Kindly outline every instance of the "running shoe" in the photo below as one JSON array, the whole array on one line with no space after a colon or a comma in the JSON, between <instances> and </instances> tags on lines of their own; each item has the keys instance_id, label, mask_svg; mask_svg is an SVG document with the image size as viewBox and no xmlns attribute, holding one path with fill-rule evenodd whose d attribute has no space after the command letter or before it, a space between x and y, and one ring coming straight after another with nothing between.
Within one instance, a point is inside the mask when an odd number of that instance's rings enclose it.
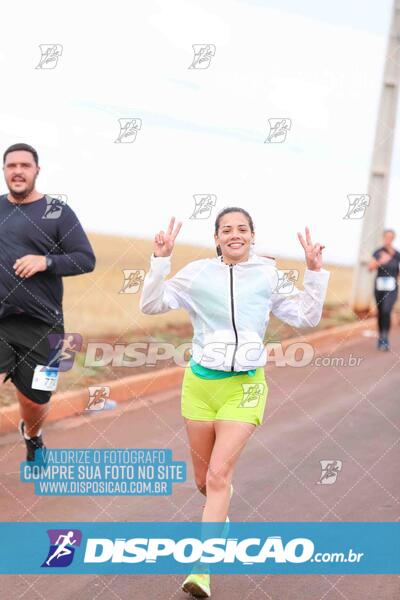
<instances>
[{"instance_id":1,"label":"running shoe","mask_svg":"<svg viewBox=\"0 0 400 600\"><path fill-rule=\"evenodd\" d=\"M20 420L18 427L20 433L25 442L27 450L27 456L26 460L32 462L35 460L35 453L37 449L43 449L44 452L46 449L44 445L43 440L41 435L32 437L28 439L24 436L25 430L25 425L23 420Z\"/></svg>"},{"instance_id":2,"label":"running shoe","mask_svg":"<svg viewBox=\"0 0 400 600\"><path fill-rule=\"evenodd\" d=\"M382 337L381 336L378 340L377 345L378 350L387 351L389 351L389 345L388 338Z\"/></svg>"},{"instance_id":3,"label":"running shoe","mask_svg":"<svg viewBox=\"0 0 400 600\"><path fill-rule=\"evenodd\" d=\"M202 574L190 574L185 580L182 586L182 590L188 593L197 598L207 598L211 597L210 586L210 576L207 572Z\"/></svg>"}]
</instances>

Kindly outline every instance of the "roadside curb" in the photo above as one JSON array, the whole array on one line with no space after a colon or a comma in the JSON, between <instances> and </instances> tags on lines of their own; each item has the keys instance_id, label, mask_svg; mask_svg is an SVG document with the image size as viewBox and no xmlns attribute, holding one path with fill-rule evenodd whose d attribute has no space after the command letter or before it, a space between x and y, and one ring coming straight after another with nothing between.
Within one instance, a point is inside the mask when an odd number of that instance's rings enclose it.
<instances>
[{"instance_id":1,"label":"roadside curb","mask_svg":"<svg viewBox=\"0 0 400 600\"><path fill-rule=\"evenodd\" d=\"M115 380L94 384L99 386L110 387L110 398L119 404L133 399L137 401L146 396L169 389L180 387L185 370L181 367L172 367L137 375L134 375ZM45 422L56 421L68 417L84 413L88 403L89 395L87 387L79 390L57 393L52 396L49 414ZM341 336L350 338L365 329L376 327L376 318L369 318L357 323L350 323L288 339L282 341L282 347L284 351L290 344L297 342L319 343L327 341L331 338ZM20 418L19 405L15 404L2 408L0 412L0 435L16 430Z\"/></svg>"}]
</instances>

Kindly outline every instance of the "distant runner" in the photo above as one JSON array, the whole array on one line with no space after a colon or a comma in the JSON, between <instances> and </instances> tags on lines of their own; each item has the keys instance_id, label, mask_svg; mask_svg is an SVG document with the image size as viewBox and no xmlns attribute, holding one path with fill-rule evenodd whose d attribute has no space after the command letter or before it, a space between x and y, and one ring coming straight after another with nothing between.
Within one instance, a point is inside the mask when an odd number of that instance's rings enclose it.
<instances>
[{"instance_id":1,"label":"distant runner","mask_svg":"<svg viewBox=\"0 0 400 600\"><path fill-rule=\"evenodd\" d=\"M378 329L379 335L377 345L378 350L388 351L390 349L388 336L391 326L391 313L398 296L398 281L400 265L400 252L393 247L393 241L395 237L395 232L391 229L386 229L383 234L383 246L379 248L373 253L373 257L368 266L369 271L377 270L374 286L374 294L377 306L378 314Z\"/></svg>"}]
</instances>

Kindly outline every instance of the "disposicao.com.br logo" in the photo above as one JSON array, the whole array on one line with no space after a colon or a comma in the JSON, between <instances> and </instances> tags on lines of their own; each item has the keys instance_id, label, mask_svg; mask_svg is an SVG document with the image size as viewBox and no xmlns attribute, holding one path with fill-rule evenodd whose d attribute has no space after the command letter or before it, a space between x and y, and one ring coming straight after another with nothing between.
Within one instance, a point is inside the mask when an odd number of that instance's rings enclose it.
<instances>
[{"instance_id":1,"label":"disposicao.com.br logo","mask_svg":"<svg viewBox=\"0 0 400 600\"><path fill-rule=\"evenodd\" d=\"M258 563L264 563L268 558L280 563L290 562L297 563L309 561L314 554L314 543L308 538L296 538L289 541L284 545L281 536L269 536L264 541L260 538L249 538L241 540L219 537L202 540L194 538L184 538L177 541L170 538L152 538L110 539L92 538L87 540L84 563L103 563L109 561L116 563L155 563L158 559L169 556L179 563L184 564L194 563L199 561L205 563L231 563L238 561L247 565Z\"/></svg>"},{"instance_id":2,"label":"disposicao.com.br logo","mask_svg":"<svg viewBox=\"0 0 400 600\"><path fill-rule=\"evenodd\" d=\"M214 537L203 539L188 537L177 540L172 538L148 538L144 537L128 538L87 538L83 560L84 564L125 563L159 563L168 558L176 563L184 565L196 563L213 564L234 564L249 565L262 564L268 561L278 564L290 563L295 564L310 562L359 562L363 554L349 549L348 554L341 552L333 552L315 553L315 547L312 540L304 537L291 539L284 543L282 537L273 535L263 539L254 537L244 539L221 537ZM50 541L50 548L42 567L67 567L72 563L75 547L80 546L82 539L81 530L48 530Z\"/></svg>"},{"instance_id":3,"label":"disposicao.com.br logo","mask_svg":"<svg viewBox=\"0 0 400 600\"><path fill-rule=\"evenodd\" d=\"M284 543L281 536L270 536L264 539L251 537L240 540L234 538L216 537L202 540L195 538L185 538L178 540L170 538L119 538L114 540L102 538L91 538L87 540L84 563L105 563L110 561L114 563L155 563L168 557L172 559L177 563L184 565L196 563L213 564L234 564L249 565L264 564L271 561L277 564L297 564L309 562L324 563L352 563L359 562L364 553L355 552L351 547L347 552L315 552L314 542L308 538L293 538Z\"/></svg>"}]
</instances>

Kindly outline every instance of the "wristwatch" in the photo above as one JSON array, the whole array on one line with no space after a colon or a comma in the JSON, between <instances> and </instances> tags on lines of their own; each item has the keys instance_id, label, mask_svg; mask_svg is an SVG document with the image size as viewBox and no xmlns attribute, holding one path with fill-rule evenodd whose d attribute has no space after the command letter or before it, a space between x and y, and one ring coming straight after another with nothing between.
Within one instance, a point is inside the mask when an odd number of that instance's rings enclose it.
<instances>
[{"instance_id":1,"label":"wristwatch","mask_svg":"<svg viewBox=\"0 0 400 600\"><path fill-rule=\"evenodd\" d=\"M49 256L44 257L46 258L46 268L49 269L50 269L53 264L53 259Z\"/></svg>"}]
</instances>

